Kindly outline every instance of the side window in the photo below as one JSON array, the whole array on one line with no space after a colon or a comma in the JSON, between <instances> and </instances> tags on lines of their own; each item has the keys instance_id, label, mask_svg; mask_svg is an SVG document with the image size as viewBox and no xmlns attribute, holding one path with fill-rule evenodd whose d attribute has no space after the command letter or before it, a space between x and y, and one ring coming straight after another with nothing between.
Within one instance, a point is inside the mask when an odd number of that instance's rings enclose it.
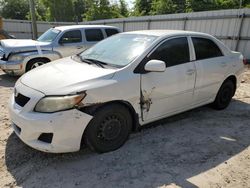
<instances>
[{"instance_id":1,"label":"side window","mask_svg":"<svg viewBox=\"0 0 250 188\"><path fill-rule=\"evenodd\" d=\"M223 56L223 55L220 49L219 48L212 40L204 38L192 37L192 39L196 55L196 60L200 60L210 58L216 57Z\"/></svg>"},{"instance_id":2,"label":"side window","mask_svg":"<svg viewBox=\"0 0 250 188\"><path fill-rule=\"evenodd\" d=\"M93 42L102 40L104 38L101 30L99 29L86 29L85 32L86 40L89 42Z\"/></svg>"},{"instance_id":3,"label":"side window","mask_svg":"<svg viewBox=\"0 0 250 188\"><path fill-rule=\"evenodd\" d=\"M153 59L165 61L167 67L178 65L183 63L190 62L190 58L189 51L188 41L186 37L179 37L181 38L177 38L171 39L166 41L162 44L150 55L149 60Z\"/></svg>"},{"instance_id":4,"label":"side window","mask_svg":"<svg viewBox=\"0 0 250 188\"><path fill-rule=\"evenodd\" d=\"M115 34L119 33L118 30L114 29L105 29L105 31L107 35L107 37L111 36Z\"/></svg>"},{"instance_id":5,"label":"side window","mask_svg":"<svg viewBox=\"0 0 250 188\"><path fill-rule=\"evenodd\" d=\"M61 38L60 37L59 43L63 44L68 43L77 43L82 42L82 35L80 30L73 30L71 31L65 32Z\"/></svg>"}]
</instances>

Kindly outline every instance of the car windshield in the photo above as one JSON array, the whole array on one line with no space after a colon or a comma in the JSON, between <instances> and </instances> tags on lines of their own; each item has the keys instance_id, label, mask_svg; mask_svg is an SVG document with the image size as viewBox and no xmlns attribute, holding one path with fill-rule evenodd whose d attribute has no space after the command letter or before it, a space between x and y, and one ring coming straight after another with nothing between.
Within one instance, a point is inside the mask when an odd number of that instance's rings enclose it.
<instances>
[{"instance_id":1,"label":"car windshield","mask_svg":"<svg viewBox=\"0 0 250 188\"><path fill-rule=\"evenodd\" d=\"M84 61L84 59L88 60L90 59L95 60L101 62L105 62L105 64L118 67L122 67L127 65L144 52L147 47L156 39L156 36L147 35L135 34L117 34L102 41L98 43L94 46L85 51L80 54L82 60Z\"/></svg>"},{"instance_id":2,"label":"car windshield","mask_svg":"<svg viewBox=\"0 0 250 188\"><path fill-rule=\"evenodd\" d=\"M56 29L52 28L48 30L40 36L37 40L41 42L50 42L54 41L57 36L60 32L61 31Z\"/></svg>"}]
</instances>

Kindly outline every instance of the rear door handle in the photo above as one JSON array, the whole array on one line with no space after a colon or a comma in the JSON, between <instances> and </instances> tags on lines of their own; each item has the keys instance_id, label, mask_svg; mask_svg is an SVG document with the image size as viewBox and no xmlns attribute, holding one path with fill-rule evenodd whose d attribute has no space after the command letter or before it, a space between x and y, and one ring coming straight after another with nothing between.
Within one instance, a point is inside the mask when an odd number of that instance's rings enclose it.
<instances>
[{"instance_id":1,"label":"rear door handle","mask_svg":"<svg viewBox=\"0 0 250 188\"><path fill-rule=\"evenodd\" d=\"M84 46L78 46L75 48L80 49L84 48L82 47Z\"/></svg>"},{"instance_id":2,"label":"rear door handle","mask_svg":"<svg viewBox=\"0 0 250 188\"><path fill-rule=\"evenodd\" d=\"M196 71L193 69L188 69L186 72L187 75L191 75Z\"/></svg>"}]
</instances>

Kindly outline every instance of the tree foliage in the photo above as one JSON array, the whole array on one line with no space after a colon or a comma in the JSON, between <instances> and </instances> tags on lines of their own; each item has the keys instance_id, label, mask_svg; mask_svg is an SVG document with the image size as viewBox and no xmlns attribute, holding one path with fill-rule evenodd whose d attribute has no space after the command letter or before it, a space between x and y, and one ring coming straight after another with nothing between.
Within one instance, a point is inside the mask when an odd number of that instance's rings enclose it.
<instances>
[{"instance_id":1,"label":"tree foliage","mask_svg":"<svg viewBox=\"0 0 250 188\"><path fill-rule=\"evenodd\" d=\"M133 15L138 16L140 16L149 15L151 10L152 4L152 0L135 0L134 9Z\"/></svg>"},{"instance_id":2,"label":"tree foliage","mask_svg":"<svg viewBox=\"0 0 250 188\"><path fill-rule=\"evenodd\" d=\"M19 1L13 0L1 0L2 9L1 10L1 15L5 18L17 19L21 19L25 20L28 12L29 12L29 2L26 0L17 0Z\"/></svg>"},{"instance_id":3,"label":"tree foliage","mask_svg":"<svg viewBox=\"0 0 250 188\"><path fill-rule=\"evenodd\" d=\"M228 9L239 8L239 4L240 0L134 0L134 6L132 10L129 10L127 5L126 0L35 0L36 10L36 16L37 20L50 21L71 21L79 22L85 20L96 20L114 18L133 16L155 15L162 14L166 14L186 12L201 11L211 10ZM29 4L29 0L0 0L0 12L1 16L5 18L16 19L30 19ZM250 8L250 0L242 0L242 7L246 7Z\"/></svg>"}]
</instances>

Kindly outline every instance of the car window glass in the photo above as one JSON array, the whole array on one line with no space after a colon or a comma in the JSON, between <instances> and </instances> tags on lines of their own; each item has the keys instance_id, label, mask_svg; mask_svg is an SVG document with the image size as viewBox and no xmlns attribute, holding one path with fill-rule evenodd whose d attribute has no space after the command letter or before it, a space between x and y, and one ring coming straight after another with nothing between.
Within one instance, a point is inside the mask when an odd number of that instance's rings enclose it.
<instances>
[{"instance_id":1,"label":"car window glass","mask_svg":"<svg viewBox=\"0 0 250 188\"><path fill-rule=\"evenodd\" d=\"M155 59L157 60L161 60L165 62L167 67L173 66L184 63L189 62L190 60L189 50L188 41L186 37L179 37L181 38L177 38L171 39L166 41L162 44L150 55L149 60Z\"/></svg>"},{"instance_id":2,"label":"car window glass","mask_svg":"<svg viewBox=\"0 0 250 188\"><path fill-rule=\"evenodd\" d=\"M99 29L87 29L85 30L86 40L90 42L99 41L103 39L104 38L101 30Z\"/></svg>"},{"instance_id":3,"label":"car window glass","mask_svg":"<svg viewBox=\"0 0 250 188\"><path fill-rule=\"evenodd\" d=\"M216 57L223 56L222 52L221 51L217 45L211 40L209 39L196 37L192 37L192 39L196 55L196 60L200 60L210 58Z\"/></svg>"},{"instance_id":4,"label":"car window glass","mask_svg":"<svg viewBox=\"0 0 250 188\"><path fill-rule=\"evenodd\" d=\"M79 30L71 30L73 31L68 31L64 33L62 37L61 37L59 42L62 43L75 43L82 42L82 38L81 31Z\"/></svg>"},{"instance_id":5,"label":"car window glass","mask_svg":"<svg viewBox=\"0 0 250 188\"><path fill-rule=\"evenodd\" d=\"M105 31L108 37L113 35L119 33L118 30L114 29L105 29Z\"/></svg>"}]
</instances>

